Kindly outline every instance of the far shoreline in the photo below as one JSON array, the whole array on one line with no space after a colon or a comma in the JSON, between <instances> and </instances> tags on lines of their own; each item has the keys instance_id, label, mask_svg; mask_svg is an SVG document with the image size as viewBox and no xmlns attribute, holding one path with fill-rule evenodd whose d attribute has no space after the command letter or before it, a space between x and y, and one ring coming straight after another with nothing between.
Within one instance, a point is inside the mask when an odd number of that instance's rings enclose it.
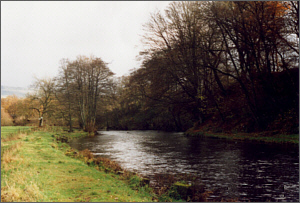
<instances>
[{"instance_id":1,"label":"far shoreline","mask_svg":"<svg viewBox=\"0 0 300 203\"><path fill-rule=\"evenodd\" d=\"M193 130L189 130L184 133L184 135L190 137L204 137L202 136L208 137L212 137L222 139L232 140L241 141L252 141L266 143L288 144L299 144L299 134L291 134L287 135L283 134L273 134L272 132L266 131L259 132L253 133L215 133L208 131Z\"/></svg>"}]
</instances>

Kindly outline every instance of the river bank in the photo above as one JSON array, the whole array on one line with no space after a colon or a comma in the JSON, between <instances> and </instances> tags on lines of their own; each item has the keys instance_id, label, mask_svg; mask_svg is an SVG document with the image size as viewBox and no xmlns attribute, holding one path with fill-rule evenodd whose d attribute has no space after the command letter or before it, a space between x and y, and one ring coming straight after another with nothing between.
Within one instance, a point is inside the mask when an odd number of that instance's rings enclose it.
<instances>
[{"instance_id":1,"label":"river bank","mask_svg":"<svg viewBox=\"0 0 300 203\"><path fill-rule=\"evenodd\" d=\"M169 187L161 187L156 190L152 186L148 187L147 181L140 176L121 168L117 163L105 158L94 157L92 152L84 148L75 151L69 145L69 141L76 138L82 138L79 143L84 144L84 139L97 145L106 144L111 147L116 145L118 150L125 146L126 151L120 151L125 158L138 162L139 166L152 162L158 164L159 170L163 169L164 165L159 165L160 161L175 162L169 166L176 166L179 156L178 152L188 155L181 158L187 161L191 152L194 158L187 167L195 166L195 170L201 168L205 169L196 173L210 174L217 173L216 183L212 183L214 178L206 180L204 175L200 181L209 187L202 191L193 191L195 195L191 198L213 198L217 201L226 201L218 196L218 190L209 191L214 184L232 184L239 186L238 172L233 180L226 179L227 173L232 174L234 168L243 171L243 166L249 171L254 163L253 172L254 178L263 175L268 181L266 187L280 187L284 185L277 181L288 182L288 187L294 187L293 181L285 178L279 181L282 174L272 170L284 167L292 167L291 162L280 159L270 160L263 158L259 153L253 157L260 157L258 162L254 161L250 162L253 158L236 157L237 154L255 154L250 146L243 145L242 149L249 149L238 153L239 145L219 139L198 139L193 137L187 138L181 134L155 133L144 131L122 132L112 132L108 131L98 136L89 137L87 133L76 131L72 133L56 128L42 130L38 128L1 127L1 200L6 201L113 201L149 201L192 201L196 199L181 200L171 186L176 180L168 173L160 177L162 181L168 182ZM176 159L170 157L172 151L165 151L161 154L169 157L160 156L156 161L151 159L153 153L152 148L155 152L156 146L158 150L175 149ZM253 183L253 177L247 182L247 176L242 178L241 184L248 182L249 188L265 186L260 181ZM141 154L137 151L140 146L139 141L152 143L149 147L145 146L142 151L149 149L149 154ZM226 159L222 155L225 148L235 150L232 158L227 150ZM276 199L283 193L279 191L271 195ZM239 160L237 165L231 162L228 163L224 160ZM275 174L277 183L273 179L265 174ZM184 183L184 179L179 178L184 185L188 187L188 182ZM173 135L172 143L166 142ZM197 150L201 150L201 156L197 156ZM242 143L255 144L257 150L257 145L251 141ZM274 156L266 151L267 156ZM271 163L272 168L265 168ZM191 189L198 189L201 187L191 187ZM263 167L258 173L256 169ZM131 149L136 153L130 154ZM157 166L151 165L152 170ZM200 132L197 136L204 136ZM277 146L291 146L281 144ZM226 171L227 165L231 166ZM115 144L108 142L113 140ZM223 149L219 153L217 149ZM114 152L113 155L121 155ZM230 199L236 202L237 199ZM214 146L213 151L210 146ZM266 192L262 191L262 196ZM220 172L224 173L221 177ZM275 149L271 148L271 152Z\"/></svg>"},{"instance_id":2,"label":"river bank","mask_svg":"<svg viewBox=\"0 0 300 203\"><path fill-rule=\"evenodd\" d=\"M269 143L290 144L299 144L299 134L293 134L287 135L283 134L279 134L272 132L249 133L217 133L209 131L207 131L195 130L191 129L183 133L187 136L200 137L204 136L217 138L224 139L241 141L245 141L262 142Z\"/></svg>"},{"instance_id":3,"label":"river bank","mask_svg":"<svg viewBox=\"0 0 300 203\"><path fill-rule=\"evenodd\" d=\"M277 201L284 196L286 201L298 201L299 191L298 193L299 177L298 173L299 155L298 144L280 144L249 141L236 141L206 137L187 137L182 133L176 132L154 131L100 131L98 136L91 137L87 137L72 141L68 144L73 148L79 150L89 149L96 156L106 157L119 163L125 168L150 179L150 184L155 184L158 177L166 181L169 175L174 175L178 181L180 175L185 176L194 176L197 180L189 179L204 185L205 189L214 192L208 197L208 201L214 201L216 202L231 198L240 201L252 201L256 202Z\"/></svg>"},{"instance_id":4,"label":"river bank","mask_svg":"<svg viewBox=\"0 0 300 203\"><path fill-rule=\"evenodd\" d=\"M189 194L189 201L193 200L196 196L192 196L191 191L198 192L193 188L183 183L176 183L174 187L165 188L154 191L149 185L149 181L134 173L122 169L117 163L104 158L95 158L89 150L77 151L71 148L67 143L71 140L88 136L86 132L76 131L72 133L68 133L60 128L47 128L11 127L1 127L1 166L1 201L7 202L12 201L27 201L70 202L74 201L78 202L85 201L108 202L126 202L185 201ZM209 193L197 194L198 200L203 200ZM186 187L185 194L179 194L182 187ZM185 200L181 199L181 195L185 196ZM176 188L179 184L180 189Z\"/></svg>"},{"instance_id":5,"label":"river bank","mask_svg":"<svg viewBox=\"0 0 300 203\"><path fill-rule=\"evenodd\" d=\"M132 182L131 184L123 178L118 175L99 170L95 167L88 166L84 161L67 156L64 153L71 148L65 143L55 141L53 132L44 132L40 131L24 133L19 133L17 129L15 133L8 132L7 128L1 127L2 132L1 137L5 138L8 134L10 135L14 134L14 139L1 141L1 147L7 148L1 152L1 201L24 201L69 202L73 201L77 202L84 201L109 202L121 201L122 202L147 202L154 201L155 197L151 190L145 187L141 188L134 188ZM77 137L81 135L77 131Z\"/></svg>"}]
</instances>

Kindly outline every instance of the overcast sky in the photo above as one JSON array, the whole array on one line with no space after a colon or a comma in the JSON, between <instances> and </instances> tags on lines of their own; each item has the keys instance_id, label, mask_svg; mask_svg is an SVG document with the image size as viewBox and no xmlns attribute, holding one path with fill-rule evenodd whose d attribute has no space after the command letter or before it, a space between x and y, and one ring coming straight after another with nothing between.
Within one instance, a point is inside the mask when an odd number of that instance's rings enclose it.
<instances>
[{"instance_id":1,"label":"overcast sky","mask_svg":"<svg viewBox=\"0 0 300 203\"><path fill-rule=\"evenodd\" d=\"M47 1L27 2L29 1L1 1L1 85L19 87L28 87L34 80L34 76L39 78L50 77L55 77L58 73L59 63L62 58L67 58L73 60L79 55L82 55L99 57L106 62L110 63L109 68L118 76L128 74L130 69L139 67L136 57L142 49L141 41L142 29L142 25L148 21L151 13L157 9L163 11L170 2L164 1L122 1L118 2L114 1L109 1L105 2L97 1L88 2L84 1L77 2L63 1L59 2Z\"/></svg>"}]
</instances>

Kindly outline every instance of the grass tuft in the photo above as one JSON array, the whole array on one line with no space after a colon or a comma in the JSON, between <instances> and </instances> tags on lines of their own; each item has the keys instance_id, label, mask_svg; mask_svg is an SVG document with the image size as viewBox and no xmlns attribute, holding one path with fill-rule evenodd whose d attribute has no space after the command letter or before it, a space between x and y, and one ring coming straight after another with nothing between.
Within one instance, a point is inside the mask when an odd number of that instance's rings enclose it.
<instances>
[{"instance_id":1,"label":"grass tuft","mask_svg":"<svg viewBox=\"0 0 300 203\"><path fill-rule=\"evenodd\" d=\"M14 144L8 148L3 152L1 150L1 166L2 164L4 168L8 163L9 163L15 159L14 154L15 156L15 154L21 147L23 143L22 142L18 142Z\"/></svg>"},{"instance_id":2,"label":"grass tuft","mask_svg":"<svg viewBox=\"0 0 300 203\"><path fill-rule=\"evenodd\" d=\"M1 201L4 202L35 202L40 200L43 196L41 193L39 187L34 183L32 182L23 189L19 187L14 183L11 185L10 185L6 183L6 186L1 188Z\"/></svg>"}]
</instances>

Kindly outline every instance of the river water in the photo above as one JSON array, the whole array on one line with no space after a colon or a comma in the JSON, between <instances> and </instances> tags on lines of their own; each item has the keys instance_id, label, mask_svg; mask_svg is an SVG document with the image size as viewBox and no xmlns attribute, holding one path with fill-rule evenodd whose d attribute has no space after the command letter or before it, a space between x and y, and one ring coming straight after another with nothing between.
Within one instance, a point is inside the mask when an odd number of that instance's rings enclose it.
<instances>
[{"instance_id":1,"label":"river water","mask_svg":"<svg viewBox=\"0 0 300 203\"><path fill-rule=\"evenodd\" d=\"M71 147L81 150L88 149L96 155L106 157L117 162L124 168L138 173L151 179L156 174L191 174L201 178L202 182L208 190L217 191L210 197L212 201L217 195L226 198L236 198L240 201L248 201L299 202L299 149L298 145L267 144L250 142L242 142L230 141L222 139L191 137L186 137L181 133L175 133L155 131L99 131L100 135L75 140L70 143Z\"/></svg>"}]
</instances>

